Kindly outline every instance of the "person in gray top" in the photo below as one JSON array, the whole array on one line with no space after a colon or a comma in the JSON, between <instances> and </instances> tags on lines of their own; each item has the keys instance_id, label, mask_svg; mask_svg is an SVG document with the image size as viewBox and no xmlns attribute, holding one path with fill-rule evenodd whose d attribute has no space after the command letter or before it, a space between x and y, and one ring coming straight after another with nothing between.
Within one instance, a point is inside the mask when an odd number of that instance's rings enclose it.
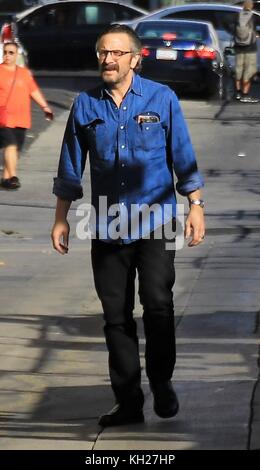
<instances>
[{"instance_id":1,"label":"person in gray top","mask_svg":"<svg viewBox=\"0 0 260 470\"><path fill-rule=\"evenodd\" d=\"M235 54L236 62L235 66L236 82L236 99L244 103L254 103L259 101L249 95L252 79L257 71L257 52L256 33L254 19L252 10L253 8L253 0L244 0L243 9L239 12L235 28L234 42L235 48Z\"/></svg>"}]
</instances>

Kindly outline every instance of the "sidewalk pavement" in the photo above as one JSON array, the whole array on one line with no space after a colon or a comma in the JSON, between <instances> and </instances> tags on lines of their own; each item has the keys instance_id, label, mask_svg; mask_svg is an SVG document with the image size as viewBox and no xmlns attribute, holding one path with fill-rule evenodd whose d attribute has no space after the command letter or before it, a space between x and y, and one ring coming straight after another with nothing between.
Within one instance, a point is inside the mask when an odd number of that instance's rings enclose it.
<instances>
[{"instance_id":1,"label":"sidewalk pavement","mask_svg":"<svg viewBox=\"0 0 260 470\"><path fill-rule=\"evenodd\" d=\"M255 177L254 168L247 167L248 174L243 174L243 159L237 159L237 172L232 172L224 152L213 166L203 155L210 155L211 135L202 144L200 138L204 123L194 122L194 140L208 184L205 190L209 228L204 244L195 249L184 248L176 254L177 279L175 291L177 347L177 363L174 377L175 387L180 400L180 412L175 419L161 420L153 412L152 398L144 370L143 385L145 396L145 423L103 430L97 424L98 416L114 405L108 375L101 308L94 290L89 256L90 242L77 240L75 236L76 212L72 209L70 217L72 230L69 255L62 257L53 252L49 239L50 228L53 223L55 200L51 193L53 177L56 173L59 149L68 112L64 112L39 135L21 159L20 172L22 187L18 192L0 192L0 268L1 284L0 307L1 337L0 345L1 363L1 387L0 404L1 416L0 449L112 450L127 449L137 450L260 449L260 390L258 365L259 351L260 260L259 255L259 197L247 191ZM140 308L137 302L136 314L140 338L140 354L144 364L144 343ZM202 102L201 109L212 120L217 110ZM85 187L85 199L89 201L89 172L87 168ZM192 104L183 103L185 114L192 120ZM212 121L212 134L220 131L220 121ZM222 125L222 143L228 138ZM240 188L235 191L239 180Z\"/></svg>"}]
</instances>

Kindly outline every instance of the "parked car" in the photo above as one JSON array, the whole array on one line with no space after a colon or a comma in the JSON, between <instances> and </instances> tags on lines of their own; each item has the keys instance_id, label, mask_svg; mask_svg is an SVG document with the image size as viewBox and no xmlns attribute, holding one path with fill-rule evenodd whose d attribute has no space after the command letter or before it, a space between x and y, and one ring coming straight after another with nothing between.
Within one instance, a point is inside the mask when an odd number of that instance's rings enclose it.
<instances>
[{"instance_id":1,"label":"parked car","mask_svg":"<svg viewBox=\"0 0 260 470\"><path fill-rule=\"evenodd\" d=\"M50 69L82 69L90 67L95 67L97 63L94 48L97 36L108 24L120 21L128 21L144 15L146 11L121 3L110 1L68 0L62 2L58 1L31 9L18 15L16 24L18 37L28 53L29 66L34 69L41 69L45 68Z\"/></svg>"},{"instance_id":2,"label":"parked car","mask_svg":"<svg viewBox=\"0 0 260 470\"><path fill-rule=\"evenodd\" d=\"M213 25L218 35L223 52L225 48L233 45L233 40L235 28L235 23L238 13L242 8L237 6L224 4L196 3L192 3L186 5L163 8L136 20L126 23L136 29L138 22L163 19L181 19L201 21L211 22ZM256 28L260 36L260 13L254 11L254 17ZM258 75L260 75L260 38L257 39L258 52L257 65L258 71ZM234 68L234 60L231 59L230 62Z\"/></svg>"},{"instance_id":3,"label":"parked car","mask_svg":"<svg viewBox=\"0 0 260 470\"><path fill-rule=\"evenodd\" d=\"M229 65L226 61L216 33L211 23L182 20L159 20L157 21L144 21L138 23L136 30L143 44L142 55L142 75L146 77L186 89L188 88L199 92L203 90L209 95L224 98L230 90L229 85L232 84L231 73Z\"/></svg>"}]
</instances>

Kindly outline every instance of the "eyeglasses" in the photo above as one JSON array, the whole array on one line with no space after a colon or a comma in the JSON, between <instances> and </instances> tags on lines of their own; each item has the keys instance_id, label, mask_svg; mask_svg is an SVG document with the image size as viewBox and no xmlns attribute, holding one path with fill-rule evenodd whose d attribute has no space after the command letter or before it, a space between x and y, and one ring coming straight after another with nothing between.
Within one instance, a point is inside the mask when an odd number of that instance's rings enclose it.
<instances>
[{"instance_id":1,"label":"eyeglasses","mask_svg":"<svg viewBox=\"0 0 260 470\"><path fill-rule=\"evenodd\" d=\"M111 50L99 50L101 51L96 51L97 58L103 60L104 58L105 60L109 53L110 54L112 59L117 60L121 57L125 55L134 52L132 51Z\"/></svg>"},{"instance_id":2,"label":"eyeglasses","mask_svg":"<svg viewBox=\"0 0 260 470\"><path fill-rule=\"evenodd\" d=\"M16 53L17 52L11 51L5 51L4 49L3 54L6 55L15 55Z\"/></svg>"}]
</instances>

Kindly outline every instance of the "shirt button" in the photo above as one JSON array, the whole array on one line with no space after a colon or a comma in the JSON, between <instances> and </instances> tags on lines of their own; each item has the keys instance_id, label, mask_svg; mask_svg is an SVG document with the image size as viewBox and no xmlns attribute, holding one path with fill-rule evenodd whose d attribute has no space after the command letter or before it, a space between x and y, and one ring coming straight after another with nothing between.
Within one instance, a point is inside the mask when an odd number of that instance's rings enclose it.
<instances>
[{"instance_id":1,"label":"shirt button","mask_svg":"<svg viewBox=\"0 0 260 470\"><path fill-rule=\"evenodd\" d=\"M126 184L123 182L121 182L121 186L124 186Z\"/></svg>"},{"instance_id":2,"label":"shirt button","mask_svg":"<svg viewBox=\"0 0 260 470\"><path fill-rule=\"evenodd\" d=\"M121 166L124 167L125 167L125 164L123 162Z\"/></svg>"},{"instance_id":3,"label":"shirt button","mask_svg":"<svg viewBox=\"0 0 260 470\"><path fill-rule=\"evenodd\" d=\"M125 110L128 108L125 106L124 105L122 109Z\"/></svg>"},{"instance_id":4,"label":"shirt button","mask_svg":"<svg viewBox=\"0 0 260 470\"><path fill-rule=\"evenodd\" d=\"M126 127L123 125L121 125L120 128L122 130Z\"/></svg>"},{"instance_id":5,"label":"shirt button","mask_svg":"<svg viewBox=\"0 0 260 470\"><path fill-rule=\"evenodd\" d=\"M149 130L149 127L146 127L146 130Z\"/></svg>"},{"instance_id":6,"label":"shirt button","mask_svg":"<svg viewBox=\"0 0 260 470\"><path fill-rule=\"evenodd\" d=\"M121 145L121 148L124 149L125 147L125 145Z\"/></svg>"},{"instance_id":7,"label":"shirt button","mask_svg":"<svg viewBox=\"0 0 260 470\"><path fill-rule=\"evenodd\" d=\"M123 202L121 202L121 205L124 206L126 204Z\"/></svg>"}]
</instances>

